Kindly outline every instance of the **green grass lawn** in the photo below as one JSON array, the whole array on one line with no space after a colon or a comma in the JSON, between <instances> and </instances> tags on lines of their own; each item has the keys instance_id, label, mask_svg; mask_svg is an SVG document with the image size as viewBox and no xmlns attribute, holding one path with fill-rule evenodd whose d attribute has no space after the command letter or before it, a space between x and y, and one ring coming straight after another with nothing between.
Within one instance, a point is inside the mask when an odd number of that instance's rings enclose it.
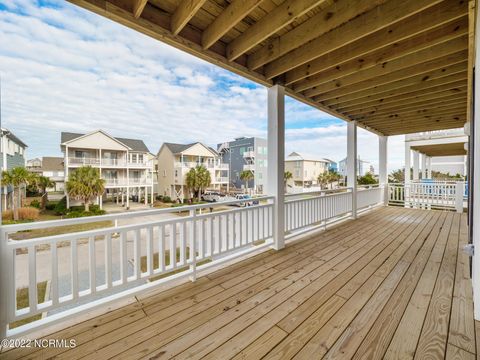
<instances>
[{"instance_id":1,"label":"green grass lawn","mask_svg":"<svg viewBox=\"0 0 480 360\"><path fill-rule=\"evenodd\" d=\"M100 221L89 223L70 225L61 226L49 228L37 229L21 231L16 233L9 234L10 239L17 240L24 240L48 236L58 235L76 232L78 232L99 229L104 228L111 227L115 224L109 220Z\"/></svg>"},{"instance_id":2,"label":"green grass lawn","mask_svg":"<svg viewBox=\"0 0 480 360\"><path fill-rule=\"evenodd\" d=\"M29 306L29 292L28 288L17 289L17 309L25 308ZM38 314L31 317L20 320L10 324L10 329L32 322L41 319L42 314ZM37 295L38 303L44 302L46 293L47 283L46 281L37 284Z\"/></svg>"}]
</instances>

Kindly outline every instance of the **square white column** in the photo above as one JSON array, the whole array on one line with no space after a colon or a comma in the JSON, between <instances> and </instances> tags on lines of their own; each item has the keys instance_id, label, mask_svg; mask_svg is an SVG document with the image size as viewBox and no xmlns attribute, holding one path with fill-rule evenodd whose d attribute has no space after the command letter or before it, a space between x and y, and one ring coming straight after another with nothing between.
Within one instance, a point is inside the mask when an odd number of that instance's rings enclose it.
<instances>
[{"instance_id":1,"label":"square white column","mask_svg":"<svg viewBox=\"0 0 480 360\"><path fill-rule=\"evenodd\" d=\"M422 179L423 179L427 178L427 171L426 167L427 161L427 155L425 154L421 154L422 158L422 162L421 169Z\"/></svg>"},{"instance_id":2,"label":"square white column","mask_svg":"<svg viewBox=\"0 0 480 360\"><path fill-rule=\"evenodd\" d=\"M410 144L407 142L405 142L405 166L404 179L404 183L407 184L411 182L411 170L410 172L411 166L411 153Z\"/></svg>"},{"instance_id":3,"label":"square white column","mask_svg":"<svg viewBox=\"0 0 480 360\"><path fill-rule=\"evenodd\" d=\"M358 164L357 149L357 125L355 121L352 121L347 123L347 186L351 188L352 194L352 218L355 219L357 215L357 168Z\"/></svg>"},{"instance_id":4,"label":"square white column","mask_svg":"<svg viewBox=\"0 0 480 360\"><path fill-rule=\"evenodd\" d=\"M379 185L383 187L384 191L383 190L383 194L384 205L388 205L388 175L387 171L388 155L388 136L378 136L379 142Z\"/></svg>"},{"instance_id":5,"label":"square white column","mask_svg":"<svg viewBox=\"0 0 480 360\"><path fill-rule=\"evenodd\" d=\"M274 249L279 250L285 246L284 231L284 173L285 151L285 120L284 97L284 87L277 85L273 85L268 91L268 171L267 194L274 197L273 228Z\"/></svg>"},{"instance_id":6,"label":"square white column","mask_svg":"<svg viewBox=\"0 0 480 360\"><path fill-rule=\"evenodd\" d=\"M413 179L414 181L418 181L419 179L419 152L417 151L413 151Z\"/></svg>"}]
</instances>

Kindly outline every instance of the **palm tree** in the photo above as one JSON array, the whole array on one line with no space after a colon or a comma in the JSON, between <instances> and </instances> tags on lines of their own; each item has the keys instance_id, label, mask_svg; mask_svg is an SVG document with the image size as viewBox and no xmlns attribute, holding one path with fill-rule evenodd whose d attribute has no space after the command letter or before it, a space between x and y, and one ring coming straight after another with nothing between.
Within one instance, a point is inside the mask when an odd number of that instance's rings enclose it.
<instances>
[{"instance_id":1,"label":"palm tree","mask_svg":"<svg viewBox=\"0 0 480 360\"><path fill-rule=\"evenodd\" d=\"M320 185L321 190L322 189L326 186L327 186L330 180L330 175L328 171L324 171L324 172L319 175L318 174L317 180Z\"/></svg>"},{"instance_id":2,"label":"palm tree","mask_svg":"<svg viewBox=\"0 0 480 360\"><path fill-rule=\"evenodd\" d=\"M341 176L337 171L333 170L329 170L328 172L329 174L328 179L329 185L330 183L330 188L332 188L332 183L337 182L340 180Z\"/></svg>"},{"instance_id":3,"label":"palm tree","mask_svg":"<svg viewBox=\"0 0 480 360\"><path fill-rule=\"evenodd\" d=\"M70 174L66 186L67 194L75 199L83 201L85 211L88 212L90 203L91 203L92 199L103 194L105 190L105 180L101 178L99 170L90 166L84 166L77 169Z\"/></svg>"},{"instance_id":4,"label":"palm tree","mask_svg":"<svg viewBox=\"0 0 480 360\"><path fill-rule=\"evenodd\" d=\"M203 191L211 185L211 175L209 170L205 166L201 165L197 165L195 168L191 168L185 176L185 182L187 189L191 192L197 193L198 201L200 201Z\"/></svg>"},{"instance_id":5,"label":"palm tree","mask_svg":"<svg viewBox=\"0 0 480 360\"><path fill-rule=\"evenodd\" d=\"M12 205L14 216L14 221L18 220L18 207L21 207L22 203L22 194L20 188L29 184L34 183L35 179L34 175L24 168L22 167L16 167L8 171L3 171L1 180L2 186L13 186L12 197ZM17 201L15 201L15 190L17 195Z\"/></svg>"},{"instance_id":6,"label":"palm tree","mask_svg":"<svg viewBox=\"0 0 480 360\"><path fill-rule=\"evenodd\" d=\"M55 186L55 182L50 179L49 177L43 176L38 176L38 177L35 182L35 186L39 189L42 195L41 202L41 209L44 210L48 201L48 197L47 188L50 188Z\"/></svg>"},{"instance_id":7,"label":"palm tree","mask_svg":"<svg viewBox=\"0 0 480 360\"><path fill-rule=\"evenodd\" d=\"M253 179L254 179L254 175L252 171L248 170L245 170L240 173L240 179L243 181L245 181L246 190L248 193L248 182Z\"/></svg>"},{"instance_id":8,"label":"palm tree","mask_svg":"<svg viewBox=\"0 0 480 360\"><path fill-rule=\"evenodd\" d=\"M285 194L287 191L287 184L289 180L293 178L293 174L289 171L285 171L284 176L284 180Z\"/></svg>"}]
</instances>

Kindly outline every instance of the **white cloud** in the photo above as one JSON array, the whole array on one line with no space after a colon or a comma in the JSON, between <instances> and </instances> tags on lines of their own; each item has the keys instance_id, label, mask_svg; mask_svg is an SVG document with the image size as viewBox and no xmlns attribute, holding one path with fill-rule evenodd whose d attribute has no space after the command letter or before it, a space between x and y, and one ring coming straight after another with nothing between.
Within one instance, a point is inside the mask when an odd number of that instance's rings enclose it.
<instances>
[{"instance_id":1,"label":"white cloud","mask_svg":"<svg viewBox=\"0 0 480 360\"><path fill-rule=\"evenodd\" d=\"M102 128L117 136L142 138L154 153L164 141L179 142L202 141L212 145L240 136L266 136L266 89L236 75L63 1L47 1L45 6L39 6L35 0L6 0L0 6L0 73L2 80L2 125L10 128L29 145L29 157L59 154L60 131L86 132ZM346 132L344 123L315 109L289 99L286 112L288 129L286 139L287 151L295 151L314 156L340 160L346 154ZM374 135L359 131L359 155L375 163L378 150ZM398 167L399 157L391 153L392 167ZM395 152L401 147L396 139L392 144Z\"/></svg>"}]
</instances>

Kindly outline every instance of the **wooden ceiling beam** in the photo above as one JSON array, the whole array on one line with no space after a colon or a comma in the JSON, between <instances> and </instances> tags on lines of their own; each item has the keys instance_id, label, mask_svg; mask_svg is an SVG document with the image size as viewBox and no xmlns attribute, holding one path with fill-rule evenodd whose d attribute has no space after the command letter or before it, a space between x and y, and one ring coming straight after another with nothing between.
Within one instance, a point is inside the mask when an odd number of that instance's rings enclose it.
<instances>
[{"instance_id":1,"label":"wooden ceiling beam","mask_svg":"<svg viewBox=\"0 0 480 360\"><path fill-rule=\"evenodd\" d=\"M226 55L229 60L233 61L246 52L281 29L316 7L325 3L329 4L334 0L287 0L272 11L268 13L260 20L251 26L228 45Z\"/></svg>"},{"instance_id":2,"label":"wooden ceiling beam","mask_svg":"<svg viewBox=\"0 0 480 360\"><path fill-rule=\"evenodd\" d=\"M415 119L420 119L418 118L427 119L432 119L441 118L447 116L457 116L466 115L466 106L449 109L432 109L431 111L419 114L418 113L414 114L400 115L383 116L385 117L366 119L364 122L369 124L373 126L373 125L387 121L399 121Z\"/></svg>"},{"instance_id":3,"label":"wooden ceiling beam","mask_svg":"<svg viewBox=\"0 0 480 360\"><path fill-rule=\"evenodd\" d=\"M340 47L380 30L426 9L441 1L435 0L404 0L399 8L397 0L390 0L374 9L365 13L337 28L311 41L273 61L265 66L265 76L269 79L271 79L308 62Z\"/></svg>"},{"instance_id":4,"label":"wooden ceiling beam","mask_svg":"<svg viewBox=\"0 0 480 360\"><path fill-rule=\"evenodd\" d=\"M359 106L370 103L374 101L380 101L384 104L389 102L391 99L395 99L401 96L409 96L423 92L435 91L435 89L439 89L444 86L448 88L458 86L467 85L467 74L466 69L461 72L455 74L432 80L428 80L418 84L406 86L398 89L393 88L389 91L382 93L346 101L340 101L335 99L322 101L322 104L332 108L340 107L344 108L354 106Z\"/></svg>"},{"instance_id":5,"label":"wooden ceiling beam","mask_svg":"<svg viewBox=\"0 0 480 360\"><path fill-rule=\"evenodd\" d=\"M426 125L421 124L418 126L410 125L410 127L402 126L401 128L385 129L381 128L384 133L390 136L401 135L415 133L425 131L426 127L429 131L440 130L453 129L464 126L461 122L444 123L440 123L428 124L424 124ZM377 129L380 133L381 130Z\"/></svg>"},{"instance_id":6,"label":"wooden ceiling beam","mask_svg":"<svg viewBox=\"0 0 480 360\"><path fill-rule=\"evenodd\" d=\"M434 70L412 75L413 76L395 81L388 82L388 78L379 85L374 85L369 88L361 89L357 91L346 89L347 94L333 97L327 94L325 96L321 95L317 97L314 97L314 100L323 102L330 105L329 100L333 104L343 102L347 102L357 100L367 100L377 96L387 96L389 92L405 89L415 85L422 86L427 82L440 79L460 73L466 73L467 61L463 61L452 65L448 65ZM375 82L373 78L371 82Z\"/></svg>"},{"instance_id":7,"label":"wooden ceiling beam","mask_svg":"<svg viewBox=\"0 0 480 360\"><path fill-rule=\"evenodd\" d=\"M463 94L461 98L449 100L450 101L441 100L437 102L429 102L428 106L424 105L413 106L413 105L406 107L404 106L398 107L393 110L386 110L374 112L367 115L363 114L359 115L350 115L354 120L361 121L367 119L371 119L377 116L395 114L401 114L419 112L425 111L432 108L446 108L455 106L458 104L462 104L466 103L466 98Z\"/></svg>"},{"instance_id":8,"label":"wooden ceiling beam","mask_svg":"<svg viewBox=\"0 0 480 360\"><path fill-rule=\"evenodd\" d=\"M361 41L357 41L349 43L348 39L343 38L344 34L340 31L340 27L316 39L321 39L320 50L313 54L316 58L300 66L296 65L296 67L285 74L285 84L289 85L296 82L359 56L399 42L423 33L459 18L466 16L467 12L466 7L458 4L457 1L444 1L415 16L410 17L362 38ZM327 38L327 34L334 33L342 41ZM284 56L294 55L292 52ZM354 39L360 39L358 36L354 36ZM335 41L330 46L329 41ZM342 45L338 48L336 44ZM354 33L354 28L350 30ZM332 47L336 47L335 51Z\"/></svg>"},{"instance_id":9,"label":"wooden ceiling beam","mask_svg":"<svg viewBox=\"0 0 480 360\"><path fill-rule=\"evenodd\" d=\"M133 13L134 17L138 19L141 15L148 1L149 0L133 0Z\"/></svg>"},{"instance_id":10,"label":"wooden ceiling beam","mask_svg":"<svg viewBox=\"0 0 480 360\"><path fill-rule=\"evenodd\" d=\"M387 0L357 0L352 7L352 0L338 0L295 28L281 36L270 40L264 46L248 57L247 66L252 70L257 69L263 65L268 63L296 48L316 38L341 25L351 19L385 2Z\"/></svg>"},{"instance_id":11,"label":"wooden ceiling beam","mask_svg":"<svg viewBox=\"0 0 480 360\"><path fill-rule=\"evenodd\" d=\"M179 34L180 32L203 5L206 0L182 0L175 11L171 17L171 32L175 35Z\"/></svg>"},{"instance_id":12,"label":"wooden ceiling beam","mask_svg":"<svg viewBox=\"0 0 480 360\"><path fill-rule=\"evenodd\" d=\"M456 125L457 128L462 127L465 122L466 116L465 114L460 116L455 115L451 116L446 116L441 118L429 119L424 119L420 118L403 121L393 121L389 123L387 122L383 124L371 124L371 126L376 128L381 129L386 133L396 130L405 129L413 127L423 129L428 128L436 124L443 126L448 125Z\"/></svg>"},{"instance_id":13,"label":"wooden ceiling beam","mask_svg":"<svg viewBox=\"0 0 480 360\"><path fill-rule=\"evenodd\" d=\"M467 38L465 34L464 36L420 51L391 61L382 63L370 68L356 72L341 79L322 84L304 92L305 95L311 97L319 95L325 98L330 98L369 88L386 83L399 80L421 73L464 61L467 57Z\"/></svg>"},{"instance_id":14,"label":"wooden ceiling beam","mask_svg":"<svg viewBox=\"0 0 480 360\"><path fill-rule=\"evenodd\" d=\"M417 101L432 100L444 96L458 94L463 94L466 90L467 86L466 81L458 83L463 85L461 86L454 86L449 84L443 85L438 89L432 90L427 93L423 91L416 94L408 94L389 99L386 101L377 100L370 103L362 103L364 104L348 107L334 109L337 111L344 113L353 113L356 111L368 112L375 109L378 106L386 105L397 106L403 105L407 106Z\"/></svg>"},{"instance_id":15,"label":"wooden ceiling beam","mask_svg":"<svg viewBox=\"0 0 480 360\"><path fill-rule=\"evenodd\" d=\"M443 103L455 102L455 101L459 102L463 101L466 97L466 93L457 93L453 95L449 94L442 96L436 97L435 99L415 101L409 103L408 108L412 107L413 108L424 108L437 105ZM360 117L364 118L378 113L381 114L390 113L403 110L407 108L405 105L398 105L387 104L383 105L377 106L373 110L366 112L360 110L353 112L347 112L346 115L356 120Z\"/></svg>"},{"instance_id":16,"label":"wooden ceiling beam","mask_svg":"<svg viewBox=\"0 0 480 360\"><path fill-rule=\"evenodd\" d=\"M207 49L211 46L236 25L261 3L264 0L233 0L215 19L202 33L202 48Z\"/></svg>"},{"instance_id":17,"label":"wooden ceiling beam","mask_svg":"<svg viewBox=\"0 0 480 360\"><path fill-rule=\"evenodd\" d=\"M419 52L430 47L459 37L467 32L467 18L463 17L446 24L402 41L386 46L374 51L356 57L354 53L363 51L362 43L363 39L355 43L355 48L351 48L350 56L355 57L342 63L335 64L326 70L295 83L292 86L295 91L304 91L327 82L340 79L344 77L369 68L381 63L387 63L395 59L414 53Z\"/></svg>"}]
</instances>

